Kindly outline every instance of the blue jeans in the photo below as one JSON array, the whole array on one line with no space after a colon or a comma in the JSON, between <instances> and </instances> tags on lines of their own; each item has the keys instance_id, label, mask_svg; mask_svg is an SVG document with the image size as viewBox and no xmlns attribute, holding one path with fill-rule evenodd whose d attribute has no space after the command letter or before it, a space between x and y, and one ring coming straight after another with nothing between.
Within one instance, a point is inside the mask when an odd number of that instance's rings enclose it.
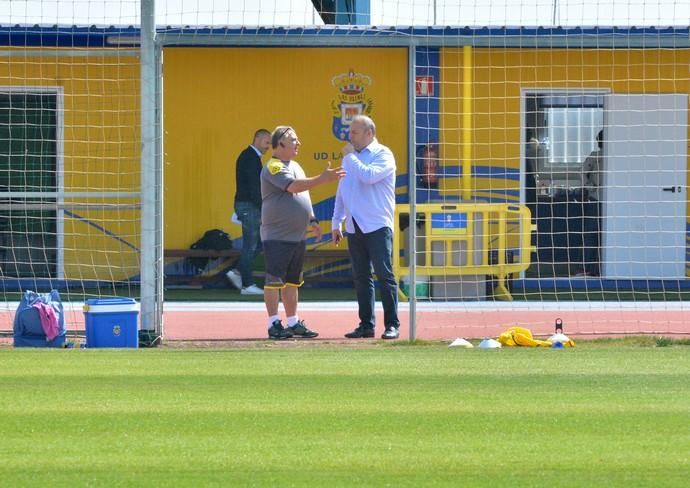
<instances>
[{"instance_id":1,"label":"blue jeans","mask_svg":"<svg viewBox=\"0 0 690 488\"><path fill-rule=\"evenodd\" d=\"M260 208L249 202L235 202L235 212L242 225L242 247L238 267L242 280L242 286L247 287L255 283L252 272L252 265L255 258L261 251L260 240L260 233L261 215Z\"/></svg>"},{"instance_id":2,"label":"blue jeans","mask_svg":"<svg viewBox=\"0 0 690 488\"><path fill-rule=\"evenodd\" d=\"M375 328L375 291L372 270L372 265L378 279L384 313L384 322L386 328L394 327L399 329L397 284L393 273L392 262L393 234L391 229L387 226L370 233L362 233L357 226L355 234L347 234L349 251L352 261L354 281L358 302L360 326L366 328Z\"/></svg>"}]
</instances>

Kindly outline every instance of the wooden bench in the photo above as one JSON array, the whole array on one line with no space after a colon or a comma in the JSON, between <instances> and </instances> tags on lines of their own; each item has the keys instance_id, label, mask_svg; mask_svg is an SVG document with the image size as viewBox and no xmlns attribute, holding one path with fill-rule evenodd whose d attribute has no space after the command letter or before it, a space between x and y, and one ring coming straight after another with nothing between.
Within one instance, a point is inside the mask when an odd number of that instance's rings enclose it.
<instances>
[{"instance_id":1,"label":"wooden bench","mask_svg":"<svg viewBox=\"0 0 690 488\"><path fill-rule=\"evenodd\" d=\"M236 257L240 257L240 249L215 250L197 249L164 249L164 258L179 258L196 257L209 258ZM347 250L319 249L306 250L306 258L348 258L349 254Z\"/></svg>"},{"instance_id":2,"label":"wooden bench","mask_svg":"<svg viewBox=\"0 0 690 488\"><path fill-rule=\"evenodd\" d=\"M164 258L181 258L194 257L209 258L232 257L240 257L240 250L238 249L215 250L199 249L164 249Z\"/></svg>"},{"instance_id":3,"label":"wooden bench","mask_svg":"<svg viewBox=\"0 0 690 488\"><path fill-rule=\"evenodd\" d=\"M220 258L240 258L240 249L213 250L203 249L164 249L164 258L168 259L201 258L219 259ZM201 274L195 275L167 275L165 278L166 285L170 285L184 287L201 287L204 281L210 280L214 276L205 276ZM349 252L345 249L308 249L305 256L305 261L310 262L317 260L349 259ZM320 279L326 282L338 282L343 281L343 278L333 277L324 277ZM263 276L263 272L256 272L255 275L260 277Z\"/></svg>"}]
</instances>

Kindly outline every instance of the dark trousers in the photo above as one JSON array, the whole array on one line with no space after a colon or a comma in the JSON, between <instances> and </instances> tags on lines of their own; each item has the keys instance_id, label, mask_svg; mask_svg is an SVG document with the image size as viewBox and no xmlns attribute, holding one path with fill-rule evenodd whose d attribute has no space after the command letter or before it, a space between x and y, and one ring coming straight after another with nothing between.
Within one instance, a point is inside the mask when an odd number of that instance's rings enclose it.
<instances>
[{"instance_id":1,"label":"dark trousers","mask_svg":"<svg viewBox=\"0 0 690 488\"><path fill-rule=\"evenodd\" d=\"M236 202L235 207L235 212L242 225L242 247L239 262L237 266L240 272L242 280L242 286L247 287L255 283L252 272L252 263L261 250L260 243L260 236L261 214L260 209L252 203L248 202Z\"/></svg>"},{"instance_id":2,"label":"dark trousers","mask_svg":"<svg viewBox=\"0 0 690 488\"><path fill-rule=\"evenodd\" d=\"M399 327L397 285L393 271L392 260L393 237L391 228L385 227L370 233L363 233L355 222L355 234L347 234L349 251L352 261L354 281L359 310L360 326L373 329L375 325L375 291L372 270L377 274L384 313L385 328Z\"/></svg>"},{"instance_id":3,"label":"dark trousers","mask_svg":"<svg viewBox=\"0 0 690 488\"><path fill-rule=\"evenodd\" d=\"M601 213L601 205L599 201L593 199L587 202L589 209L585 214L583 226L583 266L586 272L592 275L599 276L600 272L600 241L601 231L600 227Z\"/></svg>"}]
</instances>

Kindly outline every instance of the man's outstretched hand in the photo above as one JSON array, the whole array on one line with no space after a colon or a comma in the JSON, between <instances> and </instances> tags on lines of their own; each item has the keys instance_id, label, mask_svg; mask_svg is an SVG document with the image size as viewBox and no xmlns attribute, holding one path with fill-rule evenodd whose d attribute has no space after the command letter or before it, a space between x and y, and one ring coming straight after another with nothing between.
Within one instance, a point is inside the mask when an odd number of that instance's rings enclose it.
<instances>
[{"instance_id":1,"label":"man's outstretched hand","mask_svg":"<svg viewBox=\"0 0 690 488\"><path fill-rule=\"evenodd\" d=\"M329 161L326 169L320 174L320 179L324 182L336 181L346 176L346 171L341 167L331 168L331 162Z\"/></svg>"}]
</instances>

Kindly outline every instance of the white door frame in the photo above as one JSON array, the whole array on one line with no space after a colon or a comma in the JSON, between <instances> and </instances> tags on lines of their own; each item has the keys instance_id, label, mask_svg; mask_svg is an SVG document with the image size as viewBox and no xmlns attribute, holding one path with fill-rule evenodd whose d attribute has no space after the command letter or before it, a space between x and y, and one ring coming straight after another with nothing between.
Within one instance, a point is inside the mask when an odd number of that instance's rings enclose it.
<instances>
[{"instance_id":1,"label":"white door frame","mask_svg":"<svg viewBox=\"0 0 690 488\"><path fill-rule=\"evenodd\" d=\"M56 270L57 274L56 279L60 280L64 279L64 87L58 86L0 86L0 92L14 94L18 93L35 94L54 94L56 101L56 185L56 234Z\"/></svg>"},{"instance_id":2,"label":"white door frame","mask_svg":"<svg viewBox=\"0 0 690 488\"><path fill-rule=\"evenodd\" d=\"M526 129L526 101L527 96L536 95L555 95L559 94L568 95L601 95L605 97L611 93L610 88L565 88L543 87L526 87L521 89L520 96L520 163L519 186L519 200L521 205L525 205L525 187L526 157L526 148L527 142L525 137ZM520 272L520 277L524 278L525 272Z\"/></svg>"}]
</instances>

